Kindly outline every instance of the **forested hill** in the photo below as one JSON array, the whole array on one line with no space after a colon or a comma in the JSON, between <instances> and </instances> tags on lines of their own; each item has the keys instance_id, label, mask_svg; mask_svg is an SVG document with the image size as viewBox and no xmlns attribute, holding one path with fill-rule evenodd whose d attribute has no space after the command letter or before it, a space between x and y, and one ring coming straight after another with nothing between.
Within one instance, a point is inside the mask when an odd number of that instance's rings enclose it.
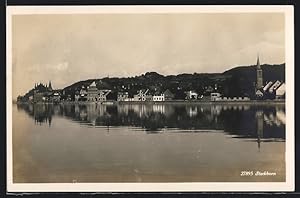
<instances>
[{"instance_id":1,"label":"forested hill","mask_svg":"<svg viewBox=\"0 0 300 198\"><path fill-rule=\"evenodd\" d=\"M99 89L112 89L112 97L116 97L117 92L122 91L127 91L131 96L141 89L149 89L151 93L162 91L168 89L173 92L178 99L184 97L184 91L193 90L200 94L207 95L214 90L228 96L252 96L254 93L254 87L256 80L256 66L252 66L239 66L221 73L202 73L184 74L164 76L155 72L148 72L139 76L122 78L111 78L93 79L77 82L69 86L64 88L65 94L72 95L83 86L88 86L95 80L98 88ZM270 65L264 64L262 67L264 84L268 81L274 81L276 80L285 81L285 64L275 65Z\"/></svg>"}]
</instances>

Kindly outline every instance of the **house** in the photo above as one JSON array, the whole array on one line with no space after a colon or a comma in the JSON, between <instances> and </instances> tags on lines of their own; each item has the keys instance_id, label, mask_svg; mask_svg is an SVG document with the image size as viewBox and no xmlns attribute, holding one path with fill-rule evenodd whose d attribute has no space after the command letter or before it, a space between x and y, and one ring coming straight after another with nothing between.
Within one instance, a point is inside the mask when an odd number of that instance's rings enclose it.
<instances>
[{"instance_id":1,"label":"house","mask_svg":"<svg viewBox=\"0 0 300 198\"><path fill-rule=\"evenodd\" d=\"M164 99L165 101L169 101L174 99L174 94L168 89L166 90L165 90L163 94L164 94Z\"/></svg>"},{"instance_id":2,"label":"house","mask_svg":"<svg viewBox=\"0 0 300 198\"><path fill-rule=\"evenodd\" d=\"M129 93L127 92L118 92L117 99L117 101L126 101L129 97Z\"/></svg>"},{"instance_id":3,"label":"house","mask_svg":"<svg viewBox=\"0 0 300 198\"><path fill-rule=\"evenodd\" d=\"M88 97L87 88L84 86L82 86L79 92L79 96L78 101L87 101L87 95Z\"/></svg>"},{"instance_id":4,"label":"house","mask_svg":"<svg viewBox=\"0 0 300 198\"><path fill-rule=\"evenodd\" d=\"M148 92L149 92L149 89L145 90L140 90L137 92L138 93L134 95L134 97L133 101L146 101L146 97Z\"/></svg>"},{"instance_id":5,"label":"house","mask_svg":"<svg viewBox=\"0 0 300 198\"><path fill-rule=\"evenodd\" d=\"M211 94L211 101L216 101L220 99L221 95L222 94L214 92L212 93Z\"/></svg>"},{"instance_id":6,"label":"house","mask_svg":"<svg viewBox=\"0 0 300 198\"><path fill-rule=\"evenodd\" d=\"M187 96L186 95L186 99L191 100L196 100L198 98L198 94L196 92L192 91L188 91L186 92L185 92Z\"/></svg>"},{"instance_id":7,"label":"house","mask_svg":"<svg viewBox=\"0 0 300 198\"><path fill-rule=\"evenodd\" d=\"M155 102L157 102L160 101L158 102L165 101L165 96L162 92L162 94L157 94L153 95L152 100Z\"/></svg>"},{"instance_id":8,"label":"house","mask_svg":"<svg viewBox=\"0 0 300 198\"><path fill-rule=\"evenodd\" d=\"M283 99L285 96L285 83L278 80L274 82L271 81L266 84L262 89L258 89L256 92L257 99L258 98L269 99Z\"/></svg>"},{"instance_id":9,"label":"house","mask_svg":"<svg viewBox=\"0 0 300 198\"><path fill-rule=\"evenodd\" d=\"M98 100L99 92L96 86L95 80L94 83L93 81L87 89L87 101L94 102L96 102Z\"/></svg>"},{"instance_id":10,"label":"house","mask_svg":"<svg viewBox=\"0 0 300 198\"><path fill-rule=\"evenodd\" d=\"M271 87L270 85L270 88L268 90L269 93L274 93L279 87L282 83L281 82L277 80Z\"/></svg>"},{"instance_id":11,"label":"house","mask_svg":"<svg viewBox=\"0 0 300 198\"><path fill-rule=\"evenodd\" d=\"M257 99L262 99L264 97L264 93L266 93L262 90L264 89L260 89L256 90L256 94L255 92Z\"/></svg>"},{"instance_id":12,"label":"house","mask_svg":"<svg viewBox=\"0 0 300 198\"><path fill-rule=\"evenodd\" d=\"M277 99L284 99L285 97L285 91L286 93L285 87L285 83L283 83L275 90L276 98Z\"/></svg>"},{"instance_id":13,"label":"house","mask_svg":"<svg viewBox=\"0 0 300 198\"><path fill-rule=\"evenodd\" d=\"M107 99L107 95L112 91L110 90L99 90L98 95L97 101L106 101Z\"/></svg>"}]
</instances>

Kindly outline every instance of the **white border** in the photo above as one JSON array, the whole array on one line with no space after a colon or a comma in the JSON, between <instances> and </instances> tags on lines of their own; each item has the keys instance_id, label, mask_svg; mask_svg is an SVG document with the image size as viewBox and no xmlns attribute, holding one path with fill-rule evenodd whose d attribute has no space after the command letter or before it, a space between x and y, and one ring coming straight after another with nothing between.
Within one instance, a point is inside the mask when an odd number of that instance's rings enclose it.
<instances>
[{"instance_id":1,"label":"white border","mask_svg":"<svg viewBox=\"0 0 300 198\"><path fill-rule=\"evenodd\" d=\"M245 191L262 191L266 192L287 191L294 191L295 186L294 147L294 11L293 6L283 6L7 6L7 35L6 39L7 43L7 81L7 154L7 192L160 192L168 192L209 191L213 192L218 191L225 191L223 192L234 191L238 192ZM14 184L12 181L12 52L12 28L12 15L39 14L70 14L131 13L257 13L259 12L270 13L279 12L285 14L285 41L286 75L286 136L286 182L203 182L171 183L73 183L43 183Z\"/></svg>"}]
</instances>

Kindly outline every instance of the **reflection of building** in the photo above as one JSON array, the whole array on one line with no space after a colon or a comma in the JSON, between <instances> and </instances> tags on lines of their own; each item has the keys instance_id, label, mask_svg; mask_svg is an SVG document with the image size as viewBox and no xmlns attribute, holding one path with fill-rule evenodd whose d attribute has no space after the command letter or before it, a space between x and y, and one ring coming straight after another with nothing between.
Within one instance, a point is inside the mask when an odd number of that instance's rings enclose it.
<instances>
[{"instance_id":1,"label":"reflection of building","mask_svg":"<svg viewBox=\"0 0 300 198\"><path fill-rule=\"evenodd\" d=\"M153 112L158 113L164 114L165 112L165 105L161 104L154 104L153 107Z\"/></svg>"},{"instance_id":2,"label":"reflection of building","mask_svg":"<svg viewBox=\"0 0 300 198\"><path fill-rule=\"evenodd\" d=\"M198 112L198 110L197 106L190 106L188 107L187 108L187 113L189 117L192 117L197 116Z\"/></svg>"},{"instance_id":3,"label":"reflection of building","mask_svg":"<svg viewBox=\"0 0 300 198\"><path fill-rule=\"evenodd\" d=\"M263 111L258 111L256 112L257 128L257 138L258 148L260 149L261 138L263 138L263 133L264 121L263 119L264 115Z\"/></svg>"},{"instance_id":4,"label":"reflection of building","mask_svg":"<svg viewBox=\"0 0 300 198\"><path fill-rule=\"evenodd\" d=\"M55 103L60 102L61 96L59 92L54 92L52 96L51 97L51 101Z\"/></svg>"}]
</instances>

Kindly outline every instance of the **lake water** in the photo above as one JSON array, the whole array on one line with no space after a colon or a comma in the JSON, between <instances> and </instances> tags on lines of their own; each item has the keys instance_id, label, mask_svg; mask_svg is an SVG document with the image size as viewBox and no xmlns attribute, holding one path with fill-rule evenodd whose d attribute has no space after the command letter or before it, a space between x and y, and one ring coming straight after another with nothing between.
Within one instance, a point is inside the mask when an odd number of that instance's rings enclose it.
<instances>
[{"instance_id":1,"label":"lake water","mask_svg":"<svg viewBox=\"0 0 300 198\"><path fill-rule=\"evenodd\" d=\"M102 105L91 104L83 105L54 105L48 104L24 105L13 105L13 179L14 183L57 182L61 183L78 182L226 182L249 181L285 181L285 109L284 105L253 106L249 105L211 105L189 104L146 104ZM241 176L241 171L262 171L275 172L277 176Z\"/></svg>"}]
</instances>

